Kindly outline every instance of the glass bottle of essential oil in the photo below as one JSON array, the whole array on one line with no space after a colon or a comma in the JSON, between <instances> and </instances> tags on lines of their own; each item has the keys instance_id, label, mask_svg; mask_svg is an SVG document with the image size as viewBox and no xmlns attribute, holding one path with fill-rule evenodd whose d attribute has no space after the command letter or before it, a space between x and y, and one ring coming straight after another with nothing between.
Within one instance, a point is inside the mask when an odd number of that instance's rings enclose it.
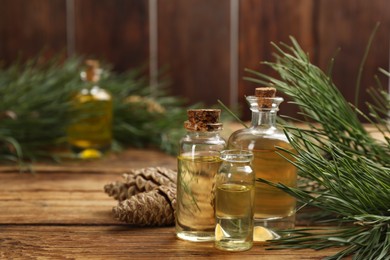
<instances>
[{"instance_id":1,"label":"glass bottle of essential oil","mask_svg":"<svg viewBox=\"0 0 390 260\"><path fill-rule=\"evenodd\" d=\"M252 112L252 123L249 128L238 130L231 135L228 141L228 145L229 149L246 149L252 151L254 155L253 163L252 164L256 178L262 178L275 183L280 183L292 187L296 187L297 177L297 168L286 159L294 160L291 154L278 149L277 146L293 153L294 151L284 132L276 126L276 120L278 108L283 98L274 96L276 92L275 88L257 88L254 96L248 96L246 98ZM296 200L288 194L276 188L260 182L256 182L255 187L255 204L254 208L255 232L257 227L263 231L264 237L255 236L255 241L262 241L279 238L278 230L294 228Z\"/></svg>"},{"instance_id":2,"label":"glass bottle of essential oil","mask_svg":"<svg viewBox=\"0 0 390 260\"><path fill-rule=\"evenodd\" d=\"M100 77L102 70L100 69L99 62L95 60L86 60L85 65L85 70L81 72L81 77L83 81L83 88L72 98L71 121L67 131L67 138L72 150L80 158L84 159L101 157L106 151L110 149L112 140L112 95L107 91L99 86Z\"/></svg>"},{"instance_id":3,"label":"glass bottle of essential oil","mask_svg":"<svg viewBox=\"0 0 390 260\"><path fill-rule=\"evenodd\" d=\"M220 151L224 149L226 145L225 140L219 135L223 124L219 123L220 109L193 109L187 111L188 119L184 124L187 134L180 140L180 149L178 157L177 203L176 216L176 233L177 237L185 240L198 242L205 241L214 241L215 220L214 213L214 196L213 192L214 182L214 178L221 164Z\"/></svg>"},{"instance_id":4,"label":"glass bottle of essential oil","mask_svg":"<svg viewBox=\"0 0 390 260\"><path fill-rule=\"evenodd\" d=\"M215 216L216 220L215 237L215 247L222 250L233 251L242 251L250 249L253 244L253 212L254 193L255 177L254 172L251 166L251 162L253 158L252 152L245 150L225 150L221 152L222 164L216 177L215 186Z\"/></svg>"}]
</instances>

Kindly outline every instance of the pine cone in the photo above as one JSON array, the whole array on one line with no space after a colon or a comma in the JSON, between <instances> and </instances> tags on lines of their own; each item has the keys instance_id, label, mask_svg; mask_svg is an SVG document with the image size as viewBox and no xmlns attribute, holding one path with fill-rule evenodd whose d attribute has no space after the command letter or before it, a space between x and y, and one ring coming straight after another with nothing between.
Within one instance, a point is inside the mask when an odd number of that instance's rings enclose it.
<instances>
[{"instance_id":1,"label":"pine cone","mask_svg":"<svg viewBox=\"0 0 390 260\"><path fill-rule=\"evenodd\" d=\"M124 183L116 181L117 182L109 183L111 184L106 184L104 187L105 192L111 197L115 197L113 198L119 201L122 201L128 198L128 192L127 194L128 188L128 186Z\"/></svg>"},{"instance_id":2,"label":"pine cone","mask_svg":"<svg viewBox=\"0 0 390 260\"><path fill-rule=\"evenodd\" d=\"M125 200L136 194L144 192L150 191L162 185L171 186L176 185L177 172L173 170L162 167L148 167L134 170L130 170L129 173L123 174L124 182L116 182L105 185L104 188L105 192L110 196L115 198L116 200L121 201Z\"/></svg>"},{"instance_id":3,"label":"pine cone","mask_svg":"<svg viewBox=\"0 0 390 260\"><path fill-rule=\"evenodd\" d=\"M126 200L119 202L118 206L114 207L113 211L115 218L126 223L141 226L161 226L172 225L174 224L176 203L176 186L167 186L163 185L151 191L137 194Z\"/></svg>"}]
</instances>

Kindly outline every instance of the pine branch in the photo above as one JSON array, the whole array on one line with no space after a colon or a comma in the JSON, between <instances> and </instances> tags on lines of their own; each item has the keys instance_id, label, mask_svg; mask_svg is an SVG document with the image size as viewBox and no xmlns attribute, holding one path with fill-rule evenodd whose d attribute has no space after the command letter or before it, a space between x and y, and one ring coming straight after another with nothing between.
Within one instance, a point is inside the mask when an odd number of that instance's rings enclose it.
<instances>
[{"instance_id":1,"label":"pine branch","mask_svg":"<svg viewBox=\"0 0 390 260\"><path fill-rule=\"evenodd\" d=\"M51 148L62 149L66 146L66 139L65 130L69 121L70 102L73 94L81 88L82 83L79 77L82 59L78 57L68 59L64 61L56 57L43 63L38 57L24 63L16 62L11 66L5 69L0 69L0 160L15 162L26 160L30 161L47 157L55 159L60 155L53 152ZM182 99L169 96L167 89L162 82L158 92L152 95L146 79L140 76L142 71L135 69L122 74L118 74L107 70L99 84L113 94L114 102L114 121L113 132L115 143L121 146L156 146L172 154L176 152L179 136L172 134L180 130L186 115Z\"/></svg>"},{"instance_id":2,"label":"pine branch","mask_svg":"<svg viewBox=\"0 0 390 260\"><path fill-rule=\"evenodd\" d=\"M322 190L307 191L288 187L278 183L272 183L263 179L256 180L279 188L295 197L304 204L315 206L330 214L333 218L328 220L340 227L313 230L307 229L290 230L291 236L273 242L273 248L310 248L318 250L324 248L341 246L346 247L328 259L337 259L351 255L356 259L390 259L390 144L389 140L390 132L387 123L387 113L390 107L390 99L387 92L372 90L371 94L377 102L369 105L370 115L366 115L347 102L328 76L317 67L310 63L309 56L304 53L294 38L291 38L292 46L281 43L280 46L274 44L276 51L276 62L264 62L279 74L280 78L274 78L256 71L249 71L257 77L246 78L251 81L273 86L290 96L295 104L300 107L305 118L309 119L309 129L301 129L291 126L285 126L286 134L297 153L290 153L295 159L292 163L297 167L301 176L317 182ZM377 127L383 135L385 142L381 142L372 138L358 119L358 115L363 116Z\"/></svg>"}]
</instances>

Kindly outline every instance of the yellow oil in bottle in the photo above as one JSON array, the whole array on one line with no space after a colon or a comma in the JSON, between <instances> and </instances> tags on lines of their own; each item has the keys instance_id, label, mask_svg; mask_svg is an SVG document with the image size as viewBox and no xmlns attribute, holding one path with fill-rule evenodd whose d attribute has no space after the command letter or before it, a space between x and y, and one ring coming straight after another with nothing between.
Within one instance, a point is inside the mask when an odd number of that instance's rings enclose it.
<instances>
[{"instance_id":1,"label":"yellow oil in bottle","mask_svg":"<svg viewBox=\"0 0 390 260\"><path fill-rule=\"evenodd\" d=\"M246 99L252 112L252 116L251 127L238 130L231 135L229 139L229 148L249 150L253 153L252 167L255 173L256 179L260 178L276 184L280 183L290 187L296 187L297 177L297 168L290 162L294 161L294 157L290 153L294 154L294 150L289 141L289 139L281 128L276 124L277 112L279 109L279 105L283 102L283 98L275 96L277 90L272 87L261 87L255 89L255 96L247 96ZM295 213L296 199L282 190L267 184L256 181L255 186L254 214L255 224L255 241L262 241L270 239L277 239L287 233L277 232L281 230L292 229L295 225Z\"/></svg>"},{"instance_id":2,"label":"yellow oil in bottle","mask_svg":"<svg viewBox=\"0 0 390 260\"><path fill-rule=\"evenodd\" d=\"M191 241L207 241L214 240L215 219L214 215L213 198L213 180L221 164L221 160L218 153L214 152L202 152L195 155L182 154L178 158L178 169L179 173L178 178L177 195L178 201L176 213L176 233L179 238Z\"/></svg>"},{"instance_id":3,"label":"yellow oil in bottle","mask_svg":"<svg viewBox=\"0 0 390 260\"><path fill-rule=\"evenodd\" d=\"M71 116L71 122L67 129L67 134L68 142L71 148L79 157L84 159L93 158L99 158L110 148L112 139L112 98L109 92L99 87L96 83L98 81L99 77L97 69L98 63L92 61L88 62L84 77L85 85L72 99Z\"/></svg>"},{"instance_id":4,"label":"yellow oil in bottle","mask_svg":"<svg viewBox=\"0 0 390 260\"><path fill-rule=\"evenodd\" d=\"M281 183L290 187L296 187L297 179L297 170L295 166L289 162L286 158L294 162L293 157L287 153L275 148L280 147L286 150L294 151L290 144L282 140L262 138L255 138L248 140L241 140L242 147L250 147L253 154L252 167L255 173L256 179L261 178L274 183ZM295 228L295 215L296 199L285 192L275 187L256 181L255 186L254 213L255 226L263 227L273 234L272 239L280 238L276 231L280 230Z\"/></svg>"},{"instance_id":5,"label":"yellow oil in bottle","mask_svg":"<svg viewBox=\"0 0 390 260\"><path fill-rule=\"evenodd\" d=\"M231 251L237 251L246 250L251 247L253 242L252 238L253 234L253 202L254 192L253 185L246 185L231 183L227 183L216 187L216 211L215 215L216 219L215 240L215 247L221 249Z\"/></svg>"},{"instance_id":6,"label":"yellow oil in bottle","mask_svg":"<svg viewBox=\"0 0 390 260\"><path fill-rule=\"evenodd\" d=\"M292 156L282 151L275 148L276 147L280 147L292 151L291 145L283 141L271 139L257 139L253 150L254 158L252 162L252 166L255 172L256 179L259 178L265 179L274 183L281 183L290 187L295 187L297 180L297 171L295 166L285 159L287 158L293 160ZM263 183L256 182L255 187L254 217L256 221L265 221L267 224L272 226L272 222L276 223L278 229L285 228L294 228L294 218L296 202L296 199L285 192L279 189Z\"/></svg>"}]
</instances>

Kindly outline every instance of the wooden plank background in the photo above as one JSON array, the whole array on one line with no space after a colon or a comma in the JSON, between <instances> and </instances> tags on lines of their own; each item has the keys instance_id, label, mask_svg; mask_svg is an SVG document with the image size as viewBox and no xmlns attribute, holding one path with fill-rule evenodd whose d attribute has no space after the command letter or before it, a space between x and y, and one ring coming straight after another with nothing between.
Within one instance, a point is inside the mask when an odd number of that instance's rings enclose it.
<instances>
[{"instance_id":1,"label":"wooden plank background","mask_svg":"<svg viewBox=\"0 0 390 260\"><path fill-rule=\"evenodd\" d=\"M66 4L64 0L35 0L31 1L19 0L0 0L0 61L8 64L14 61L19 57L26 58L36 56L39 52L43 51L48 57L54 55L59 52L66 50Z\"/></svg>"},{"instance_id":2,"label":"wooden plank background","mask_svg":"<svg viewBox=\"0 0 390 260\"><path fill-rule=\"evenodd\" d=\"M253 94L255 85L241 79L245 75L244 68L255 69L273 75L270 70L259 64L260 61L272 60L272 49L270 42L288 41L289 34L296 37L305 51L309 52L313 63L325 70L331 58L341 49L337 54L333 74L334 81L348 100L353 102L358 68L370 35L376 23L381 23L365 66L362 81L359 105L365 112L364 103L369 99L364 90L374 84L373 74L378 74L378 67L389 69L390 5L388 0L311 0L228 0L188 0L184 1L142 0L0 0L0 60L5 66L13 62L19 57L23 59L34 56L43 50L44 57L50 57L60 52L70 55L76 54L103 59L111 63L116 71L122 71L145 66L153 84L158 83L158 73L166 70L171 82L171 94L186 98L189 104L202 101L206 106L215 105L218 99L231 106L239 105L248 112L243 96ZM297 109L285 103L282 108L282 113L294 116ZM388 79L382 75L381 82L387 87ZM246 111L244 118L250 116Z\"/></svg>"}]
</instances>

